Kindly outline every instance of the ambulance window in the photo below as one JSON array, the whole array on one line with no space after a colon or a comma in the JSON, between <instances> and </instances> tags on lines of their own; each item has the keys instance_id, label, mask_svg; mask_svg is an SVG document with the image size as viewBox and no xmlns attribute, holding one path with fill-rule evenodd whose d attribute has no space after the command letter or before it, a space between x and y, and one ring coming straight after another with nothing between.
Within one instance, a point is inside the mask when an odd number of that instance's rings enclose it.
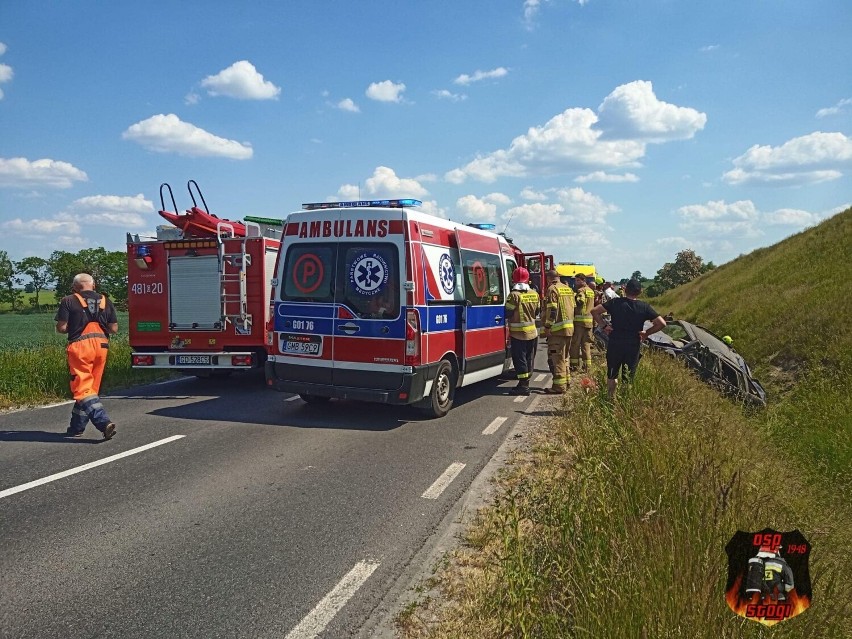
<instances>
[{"instance_id":1,"label":"ambulance window","mask_svg":"<svg viewBox=\"0 0 852 639\"><path fill-rule=\"evenodd\" d=\"M506 265L506 281L511 282L512 275L517 266L515 260L507 259L505 263Z\"/></svg>"},{"instance_id":2,"label":"ambulance window","mask_svg":"<svg viewBox=\"0 0 852 639\"><path fill-rule=\"evenodd\" d=\"M499 305L504 303L504 284L501 260L501 256L491 254L462 250L462 257L464 277L465 299L473 305Z\"/></svg>"},{"instance_id":3,"label":"ambulance window","mask_svg":"<svg viewBox=\"0 0 852 639\"><path fill-rule=\"evenodd\" d=\"M399 316L401 283L399 275L399 260L397 246L389 243L340 244L341 255L338 272L338 290L342 292L337 301L343 303L361 318L368 319L394 319Z\"/></svg>"},{"instance_id":4,"label":"ambulance window","mask_svg":"<svg viewBox=\"0 0 852 639\"><path fill-rule=\"evenodd\" d=\"M334 297L331 284L333 280L333 266L336 260L336 246L316 244L296 244L290 246L287 250L283 281L282 300L320 302L334 302Z\"/></svg>"}]
</instances>

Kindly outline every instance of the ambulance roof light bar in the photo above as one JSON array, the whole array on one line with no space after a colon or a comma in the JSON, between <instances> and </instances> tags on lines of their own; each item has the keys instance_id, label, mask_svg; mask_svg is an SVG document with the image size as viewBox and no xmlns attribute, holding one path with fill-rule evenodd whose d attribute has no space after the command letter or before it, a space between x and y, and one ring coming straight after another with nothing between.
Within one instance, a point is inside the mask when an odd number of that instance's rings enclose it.
<instances>
[{"instance_id":1,"label":"ambulance roof light bar","mask_svg":"<svg viewBox=\"0 0 852 639\"><path fill-rule=\"evenodd\" d=\"M404 199L386 199L382 200L354 201L330 202L302 203L302 209L307 210L312 210L342 208L358 208L362 207L383 208L401 208L411 206L420 206L423 202L415 199L408 198Z\"/></svg>"}]
</instances>

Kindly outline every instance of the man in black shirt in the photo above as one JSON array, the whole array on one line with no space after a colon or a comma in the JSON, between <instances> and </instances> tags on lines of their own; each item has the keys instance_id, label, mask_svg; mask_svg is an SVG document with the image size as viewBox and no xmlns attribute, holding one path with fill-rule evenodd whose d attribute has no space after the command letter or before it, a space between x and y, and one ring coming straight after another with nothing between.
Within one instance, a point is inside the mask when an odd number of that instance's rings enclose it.
<instances>
[{"instance_id":1,"label":"man in black shirt","mask_svg":"<svg viewBox=\"0 0 852 639\"><path fill-rule=\"evenodd\" d=\"M89 419L107 440L115 434L115 424L111 422L99 397L100 386L107 358L109 343L108 335L117 333L118 327L115 310L108 298L94 291L94 281L90 274L81 273L75 276L73 283L74 294L64 297L61 301L55 319L57 333L68 334L67 358L71 379L70 385L75 402L72 412L70 424L66 432L68 436L77 437L83 434Z\"/></svg>"},{"instance_id":2,"label":"man in black shirt","mask_svg":"<svg viewBox=\"0 0 852 639\"><path fill-rule=\"evenodd\" d=\"M593 308L591 312L594 320L608 335L607 356L607 383L609 398L613 398L616 390L619 374L623 367L627 367L631 380L634 375L638 364L640 343L650 335L663 329L666 325L665 320L646 302L637 299L642 290L640 282L632 278L625 287L626 297L610 300ZM610 313L610 324L606 323L603 318L604 313ZM646 321L651 321L652 325L647 331L643 329Z\"/></svg>"}]
</instances>

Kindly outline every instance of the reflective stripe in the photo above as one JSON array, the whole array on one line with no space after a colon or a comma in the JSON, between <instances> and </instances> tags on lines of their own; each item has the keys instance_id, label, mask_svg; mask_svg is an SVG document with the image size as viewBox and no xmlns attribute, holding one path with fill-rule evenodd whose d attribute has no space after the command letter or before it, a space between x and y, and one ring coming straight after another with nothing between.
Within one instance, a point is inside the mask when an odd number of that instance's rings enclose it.
<instances>
[{"instance_id":1,"label":"reflective stripe","mask_svg":"<svg viewBox=\"0 0 852 639\"><path fill-rule=\"evenodd\" d=\"M525 330L530 327L535 328L535 321L532 322L511 322L509 325L511 330Z\"/></svg>"},{"instance_id":2,"label":"reflective stripe","mask_svg":"<svg viewBox=\"0 0 852 639\"><path fill-rule=\"evenodd\" d=\"M69 343L73 343L87 339L94 338L99 338L108 339L108 335L101 333L85 333L74 339L69 341Z\"/></svg>"}]
</instances>

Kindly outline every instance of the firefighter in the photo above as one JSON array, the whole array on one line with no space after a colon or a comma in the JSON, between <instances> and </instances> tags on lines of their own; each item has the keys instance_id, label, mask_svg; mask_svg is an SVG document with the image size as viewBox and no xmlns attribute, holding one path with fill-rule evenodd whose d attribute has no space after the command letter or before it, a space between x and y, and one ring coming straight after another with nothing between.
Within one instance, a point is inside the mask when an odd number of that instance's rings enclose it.
<instances>
[{"instance_id":1,"label":"firefighter","mask_svg":"<svg viewBox=\"0 0 852 639\"><path fill-rule=\"evenodd\" d=\"M512 274L513 287L507 299L505 306L511 341L511 353L518 381L517 385L511 392L518 395L530 395L530 390L529 386L538 339L535 317L540 309L540 297L529 285L530 274L526 268L517 267Z\"/></svg>"},{"instance_id":2,"label":"firefighter","mask_svg":"<svg viewBox=\"0 0 852 639\"><path fill-rule=\"evenodd\" d=\"M57 333L68 334L67 359L71 378L70 387L75 401L66 435L73 437L81 436L90 420L108 441L115 433L115 425L109 418L99 397L100 386L108 354L109 342L108 335L117 333L118 325L115 310L111 302L103 295L95 291L94 280L90 274L81 273L75 276L73 282L74 293L62 299L55 317Z\"/></svg>"},{"instance_id":3,"label":"firefighter","mask_svg":"<svg viewBox=\"0 0 852 639\"><path fill-rule=\"evenodd\" d=\"M592 362L591 350L593 322L591 310L594 306L595 292L586 285L586 278L584 274L576 274L575 279L574 329L570 347L570 370L580 370L581 366L585 372L590 371Z\"/></svg>"},{"instance_id":4,"label":"firefighter","mask_svg":"<svg viewBox=\"0 0 852 639\"><path fill-rule=\"evenodd\" d=\"M780 555L780 548L773 548L769 546L761 546L756 557L749 559L745 593L749 595L760 593L759 599L764 603L786 602L789 593L794 587L794 575L789 565Z\"/></svg>"},{"instance_id":5,"label":"firefighter","mask_svg":"<svg viewBox=\"0 0 852 639\"><path fill-rule=\"evenodd\" d=\"M548 270L547 275L549 285L546 292L545 334L547 338L548 352L548 360L552 367L552 387L544 391L549 394L561 394L565 392L570 379L567 364L567 354L574 329L574 294L570 287L562 283L557 270Z\"/></svg>"}]
</instances>

